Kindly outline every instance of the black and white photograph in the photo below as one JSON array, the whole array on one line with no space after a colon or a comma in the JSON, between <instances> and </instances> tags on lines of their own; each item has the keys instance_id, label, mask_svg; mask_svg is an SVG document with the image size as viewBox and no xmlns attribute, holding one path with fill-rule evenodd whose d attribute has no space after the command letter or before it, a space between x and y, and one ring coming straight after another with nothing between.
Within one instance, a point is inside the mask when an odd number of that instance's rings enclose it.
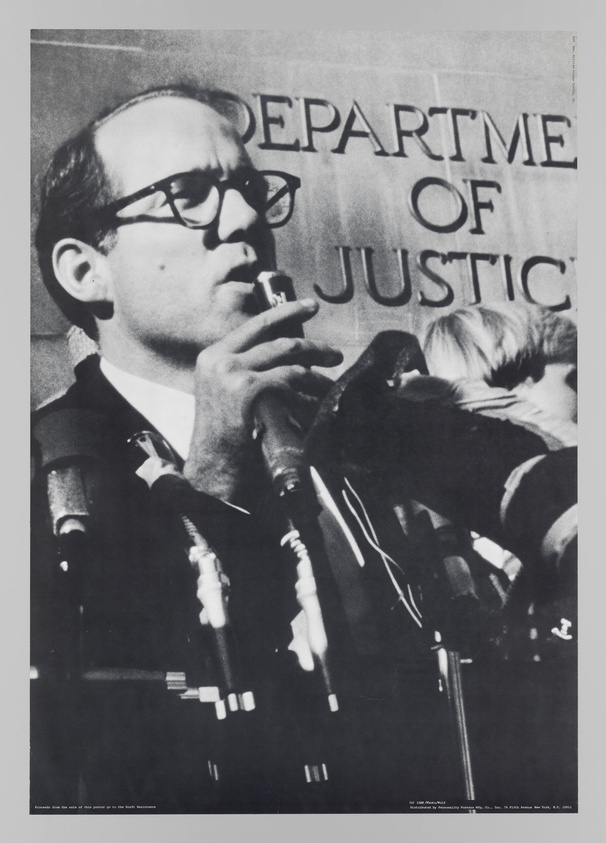
<instances>
[{"instance_id":1,"label":"black and white photograph","mask_svg":"<svg viewBox=\"0 0 606 843\"><path fill-rule=\"evenodd\" d=\"M31 491L29 803L30 815L571 814L578 813L577 612L577 34L569 30L344 30L199 29L32 29L31 34Z\"/></svg>"}]
</instances>

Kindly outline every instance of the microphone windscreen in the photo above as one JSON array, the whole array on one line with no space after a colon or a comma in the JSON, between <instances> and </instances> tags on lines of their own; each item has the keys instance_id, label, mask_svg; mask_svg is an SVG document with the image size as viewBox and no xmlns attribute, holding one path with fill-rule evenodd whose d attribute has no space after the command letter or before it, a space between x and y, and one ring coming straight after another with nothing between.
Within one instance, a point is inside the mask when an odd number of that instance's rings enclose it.
<instances>
[{"instance_id":1,"label":"microphone windscreen","mask_svg":"<svg viewBox=\"0 0 606 843\"><path fill-rule=\"evenodd\" d=\"M103 451L102 439L103 435L101 421L97 413L80 409L65 409L49 413L38 420L33 428L33 435L39 449L41 469L49 469L58 463L85 458L96 459Z\"/></svg>"}]
</instances>

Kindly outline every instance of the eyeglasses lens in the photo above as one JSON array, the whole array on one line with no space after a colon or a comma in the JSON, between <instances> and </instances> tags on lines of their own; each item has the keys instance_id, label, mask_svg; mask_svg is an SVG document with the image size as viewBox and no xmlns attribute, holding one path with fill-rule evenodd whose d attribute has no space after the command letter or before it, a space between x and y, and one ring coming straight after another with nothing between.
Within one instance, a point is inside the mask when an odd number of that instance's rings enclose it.
<instances>
[{"instance_id":1,"label":"eyeglasses lens","mask_svg":"<svg viewBox=\"0 0 606 843\"><path fill-rule=\"evenodd\" d=\"M171 183L170 194L176 210L186 225L197 226L206 226L211 224L217 216L220 205L220 192L216 185L201 173L190 173ZM291 210L292 200L290 191L285 180L278 176L254 173L237 187L246 202L265 218L270 226L278 225L287 218Z\"/></svg>"},{"instance_id":2,"label":"eyeglasses lens","mask_svg":"<svg viewBox=\"0 0 606 843\"><path fill-rule=\"evenodd\" d=\"M281 177L273 175L267 175L263 178L266 184L265 191L265 217L270 226L274 226L278 225L289 216L292 208L293 197L289 188L285 180Z\"/></svg>"},{"instance_id":3,"label":"eyeglasses lens","mask_svg":"<svg viewBox=\"0 0 606 843\"><path fill-rule=\"evenodd\" d=\"M192 173L175 180L171 185L171 196L177 211L185 223L194 226L211 224L215 218L219 208L220 196L218 189L211 181L205 178L203 174Z\"/></svg>"}]
</instances>

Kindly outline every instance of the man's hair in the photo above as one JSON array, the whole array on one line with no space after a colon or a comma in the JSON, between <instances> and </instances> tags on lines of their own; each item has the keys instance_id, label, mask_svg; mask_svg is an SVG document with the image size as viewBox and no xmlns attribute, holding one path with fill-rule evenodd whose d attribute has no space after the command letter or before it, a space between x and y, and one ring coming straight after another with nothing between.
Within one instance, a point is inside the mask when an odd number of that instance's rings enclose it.
<instances>
[{"instance_id":1,"label":"man's hair","mask_svg":"<svg viewBox=\"0 0 606 843\"><path fill-rule=\"evenodd\" d=\"M424 352L430 373L451 380L467 378L484 380L488 385L510 389L531 377L535 382L542 378L546 365L552 363L576 364L577 355L577 328L572 320L543 306L526 304L521 302L502 302L461 308L432 322L425 331Z\"/></svg>"},{"instance_id":2,"label":"man's hair","mask_svg":"<svg viewBox=\"0 0 606 843\"><path fill-rule=\"evenodd\" d=\"M41 181L39 220L35 240L43 282L51 295L69 321L80 327L91 337L97 339L97 330L95 320L89 307L66 292L56 278L52 263L52 255L55 245L63 238L76 238L107 254L113 245L116 229L111 220L104 219L94 213L115 199L110 182L95 144L96 131L104 124L122 112L144 101L160 97L174 97L194 100L208 106L223 116L235 122L238 98L228 92L200 87L189 82L151 88L124 101L112 108L106 108L81 131L63 143L55 153Z\"/></svg>"}]
</instances>

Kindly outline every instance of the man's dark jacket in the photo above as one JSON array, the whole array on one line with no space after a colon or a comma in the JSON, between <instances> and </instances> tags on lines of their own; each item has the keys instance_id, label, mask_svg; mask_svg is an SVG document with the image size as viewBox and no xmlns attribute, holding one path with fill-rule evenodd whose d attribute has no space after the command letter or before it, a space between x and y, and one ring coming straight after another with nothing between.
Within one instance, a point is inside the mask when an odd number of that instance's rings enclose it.
<instances>
[{"instance_id":1,"label":"man's dark jacket","mask_svg":"<svg viewBox=\"0 0 606 843\"><path fill-rule=\"evenodd\" d=\"M214 685L211 643L200 623L195 574L187 558L188 543L170 501L160 500L134 472L143 459L128 442L133 433L154 428L104 379L95 356L77 366L77 381L66 394L37 411L33 430L48 415L76 409L96 428L91 434L99 453L80 461L92 517L89 545L67 573L60 568L48 515L45 473L39 470L34 478L32 520L32 661L39 674L32 697L32 805L135 806L168 812L401 810L411 797L443 796L457 790L444 700L440 696L430 631L420 629L398 600L380 555L369 548L354 518L349 525L368 557L363 570L356 563L335 572L325 571L333 663L339 683L340 712L331 714L316 673L302 671L293 652L291 622L297 613L292 570L278 548L283 525L266 484L261 464L250 476L250 516L213 498L192 491L187 512L219 556L231 583L229 608L238 643L243 688L255 690L256 711L234 713L219 723L212 704L183 699L152 680L81 681L110 668L150 673L185 672L189 688ZM381 544L404 570L411 564L411 549L393 513L374 522ZM329 782L306 782L304 766L327 763Z\"/></svg>"}]
</instances>

